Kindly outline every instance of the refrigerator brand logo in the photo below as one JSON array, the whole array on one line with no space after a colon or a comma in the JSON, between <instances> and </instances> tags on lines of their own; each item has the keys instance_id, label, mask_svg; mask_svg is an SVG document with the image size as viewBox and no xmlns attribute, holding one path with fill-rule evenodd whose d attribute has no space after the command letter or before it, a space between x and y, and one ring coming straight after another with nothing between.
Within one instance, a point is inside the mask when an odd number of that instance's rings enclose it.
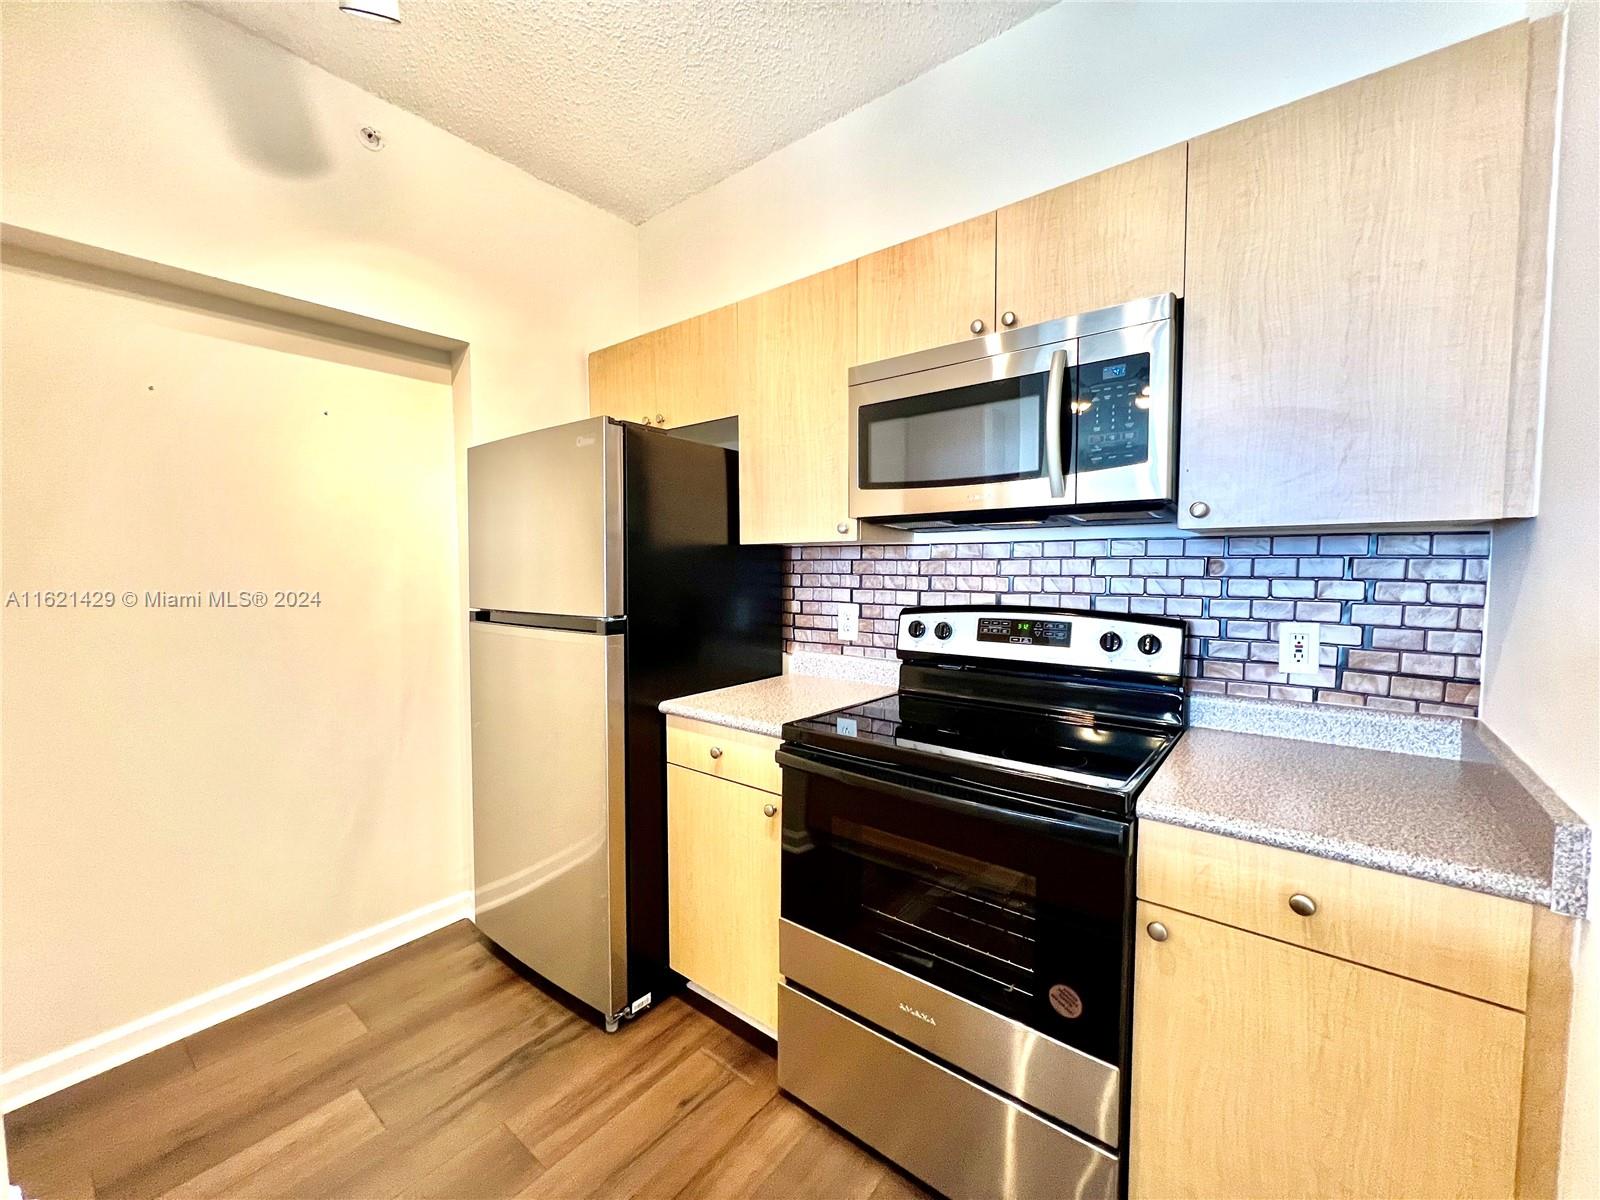
<instances>
[{"instance_id":1,"label":"refrigerator brand logo","mask_svg":"<svg viewBox=\"0 0 1600 1200\"><path fill-rule=\"evenodd\" d=\"M931 1026L937 1026L937 1021L927 1014L903 1002L899 1002L898 1007L901 1011Z\"/></svg>"},{"instance_id":2,"label":"refrigerator brand logo","mask_svg":"<svg viewBox=\"0 0 1600 1200\"><path fill-rule=\"evenodd\" d=\"M575 443L577 447L587 447L595 444L596 439L592 437L580 436L575 439Z\"/></svg>"}]
</instances>

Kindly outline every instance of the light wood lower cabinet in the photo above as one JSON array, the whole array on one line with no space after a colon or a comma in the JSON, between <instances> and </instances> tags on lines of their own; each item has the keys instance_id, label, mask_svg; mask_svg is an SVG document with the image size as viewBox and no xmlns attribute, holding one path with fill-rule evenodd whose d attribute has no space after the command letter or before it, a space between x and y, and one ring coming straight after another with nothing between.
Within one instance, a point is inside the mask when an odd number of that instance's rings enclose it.
<instances>
[{"instance_id":1,"label":"light wood lower cabinet","mask_svg":"<svg viewBox=\"0 0 1600 1200\"><path fill-rule=\"evenodd\" d=\"M781 833L781 796L669 763L668 770L668 856L670 967L736 1010L773 1030L777 1021L779 889Z\"/></svg>"},{"instance_id":2,"label":"light wood lower cabinet","mask_svg":"<svg viewBox=\"0 0 1600 1200\"><path fill-rule=\"evenodd\" d=\"M1129 1194L1137 1200L1161 1198L1421 1197L1509 1197L1515 1190L1524 1031L1524 1014L1171 909L1140 901L1137 915ZM1147 930L1155 922L1166 929L1159 942Z\"/></svg>"}]
</instances>

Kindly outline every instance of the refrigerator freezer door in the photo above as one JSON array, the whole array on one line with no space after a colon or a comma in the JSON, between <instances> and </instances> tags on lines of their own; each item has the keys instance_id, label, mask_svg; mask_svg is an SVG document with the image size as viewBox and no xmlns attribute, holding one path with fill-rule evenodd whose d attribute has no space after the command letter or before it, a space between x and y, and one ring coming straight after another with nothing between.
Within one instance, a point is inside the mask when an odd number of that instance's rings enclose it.
<instances>
[{"instance_id":1,"label":"refrigerator freezer door","mask_svg":"<svg viewBox=\"0 0 1600 1200\"><path fill-rule=\"evenodd\" d=\"M623 637L474 621L470 625L475 922L486 936L545 978L611 1018L627 1003Z\"/></svg>"},{"instance_id":2,"label":"refrigerator freezer door","mask_svg":"<svg viewBox=\"0 0 1600 1200\"><path fill-rule=\"evenodd\" d=\"M624 615L622 427L603 418L593 418L472 447L468 451L469 599L471 609L600 617Z\"/></svg>"}]
</instances>

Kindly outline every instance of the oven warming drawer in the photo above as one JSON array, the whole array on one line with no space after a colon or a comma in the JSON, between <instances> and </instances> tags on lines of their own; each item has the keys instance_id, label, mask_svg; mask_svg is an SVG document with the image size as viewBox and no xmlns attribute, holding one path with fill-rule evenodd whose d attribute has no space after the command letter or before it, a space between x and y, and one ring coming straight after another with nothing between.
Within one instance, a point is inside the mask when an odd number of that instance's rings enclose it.
<instances>
[{"instance_id":1,"label":"oven warming drawer","mask_svg":"<svg viewBox=\"0 0 1600 1200\"><path fill-rule=\"evenodd\" d=\"M1118 1157L1050 1123L1011 1100L974 1083L785 984L780 984L778 1085L954 1200L1115 1200L1118 1190Z\"/></svg>"},{"instance_id":2,"label":"oven warming drawer","mask_svg":"<svg viewBox=\"0 0 1600 1200\"><path fill-rule=\"evenodd\" d=\"M1120 1071L1115 1067L1045 1035L1013 1019L990 1010L784 918L780 923L780 975L1029 1105L1113 1147L1119 1145Z\"/></svg>"}]
</instances>

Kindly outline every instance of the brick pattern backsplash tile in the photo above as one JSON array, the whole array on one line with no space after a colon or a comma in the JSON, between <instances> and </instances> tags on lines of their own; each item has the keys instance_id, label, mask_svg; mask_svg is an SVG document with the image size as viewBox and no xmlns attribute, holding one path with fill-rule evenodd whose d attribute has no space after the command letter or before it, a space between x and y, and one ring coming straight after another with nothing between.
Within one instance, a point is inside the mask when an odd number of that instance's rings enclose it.
<instances>
[{"instance_id":1,"label":"brick pattern backsplash tile","mask_svg":"<svg viewBox=\"0 0 1600 1200\"><path fill-rule=\"evenodd\" d=\"M1187 687L1196 692L1415 713L1476 716L1491 539L1487 532L1220 537L1096 538L1071 540L788 547L783 595L785 649L892 658L897 617L904 606L997 603L1182 617L1187 623L1184 668ZM1278 623L1291 620L1321 624L1321 664L1316 676L1287 678L1276 670ZM840 604L858 605L859 640L843 644L835 631Z\"/></svg>"}]
</instances>

